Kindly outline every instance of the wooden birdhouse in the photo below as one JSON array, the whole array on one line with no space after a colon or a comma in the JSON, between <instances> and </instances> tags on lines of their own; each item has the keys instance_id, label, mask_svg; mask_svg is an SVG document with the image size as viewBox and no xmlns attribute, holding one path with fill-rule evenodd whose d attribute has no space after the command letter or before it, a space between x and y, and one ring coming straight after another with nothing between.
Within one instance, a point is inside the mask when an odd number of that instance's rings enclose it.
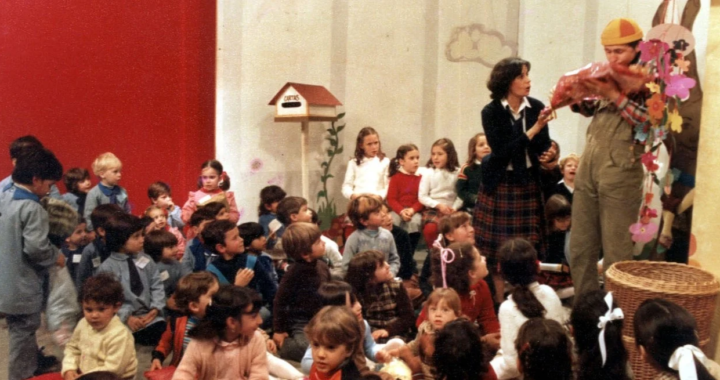
<instances>
[{"instance_id":1,"label":"wooden birdhouse","mask_svg":"<svg viewBox=\"0 0 720 380\"><path fill-rule=\"evenodd\" d=\"M268 104L275 106L275 122L322 121L337 121L337 116L336 107L343 104L323 86L288 82L280 90Z\"/></svg>"},{"instance_id":2,"label":"wooden birdhouse","mask_svg":"<svg viewBox=\"0 0 720 380\"><path fill-rule=\"evenodd\" d=\"M336 107L343 104L323 86L288 82L280 90L268 104L275 106L275 122L301 122L301 166L302 194L305 199L309 199L308 160L308 146L309 122L313 121L320 122L333 122L337 120L337 114Z\"/></svg>"}]
</instances>

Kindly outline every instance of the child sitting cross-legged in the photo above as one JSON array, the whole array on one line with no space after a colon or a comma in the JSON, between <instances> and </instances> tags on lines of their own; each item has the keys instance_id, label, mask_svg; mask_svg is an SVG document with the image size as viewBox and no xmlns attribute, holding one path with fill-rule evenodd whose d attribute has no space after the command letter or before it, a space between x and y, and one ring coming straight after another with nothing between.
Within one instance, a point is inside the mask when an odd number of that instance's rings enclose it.
<instances>
[{"instance_id":1,"label":"child sitting cross-legged","mask_svg":"<svg viewBox=\"0 0 720 380\"><path fill-rule=\"evenodd\" d=\"M258 294L250 289L224 284L212 298L212 302L207 306L205 316L189 334L191 340L172 379L183 380L241 379L269 379L269 374L266 353L266 343L261 333L257 330L262 322L259 312L262 302Z\"/></svg>"},{"instance_id":2,"label":"child sitting cross-legged","mask_svg":"<svg viewBox=\"0 0 720 380\"><path fill-rule=\"evenodd\" d=\"M325 243L320 239L321 234L316 224L301 223L294 223L287 227L282 239L283 247L288 257L295 261L282 278L274 303L273 325L274 331L273 338L278 348L280 357L300 362L309 344L304 329L308 322L323 305L322 299L318 292L319 287L331 279L330 271L326 263L320 259L325 255Z\"/></svg>"},{"instance_id":3,"label":"child sitting cross-legged","mask_svg":"<svg viewBox=\"0 0 720 380\"><path fill-rule=\"evenodd\" d=\"M259 223L253 222L247 222L238 226L240 236L243 240L248 256L248 261L256 260L255 268L266 272L271 279L276 289L278 285L278 276L270 255L265 252L267 245L267 238L265 237L263 228Z\"/></svg>"},{"instance_id":4,"label":"child sitting cross-legged","mask_svg":"<svg viewBox=\"0 0 720 380\"><path fill-rule=\"evenodd\" d=\"M371 250L360 253L354 257L350 263L346 280L353 288L363 307L364 316L373 330L372 335L374 339L378 340L396 336L409 336L413 327L414 314L411 302L407 293L401 282L394 279L389 266L385 259L385 255L379 251Z\"/></svg>"},{"instance_id":5,"label":"child sitting cross-legged","mask_svg":"<svg viewBox=\"0 0 720 380\"><path fill-rule=\"evenodd\" d=\"M171 316L168 321L168 326L152 354L152 363L149 371L161 369L163 362L172 351L173 356L169 365L178 366L190 340L188 333L195 326L205 317L206 309L212 298L219 288L217 280L211 273L204 271L189 274L181 278L177 285L175 296L176 305L182 315L176 317Z\"/></svg>"},{"instance_id":6,"label":"child sitting cross-legged","mask_svg":"<svg viewBox=\"0 0 720 380\"><path fill-rule=\"evenodd\" d=\"M131 379L135 377L137 366L137 362L133 336L116 315L124 301L122 285L110 274L102 273L87 280L83 286L81 296L83 313L84 317L76 327L70 340L65 347L63 363L61 372L65 380L73 380L90 372L107 371L115 374L124 379Z\"/></svg>"},{"instance_id":7,"label":"child sitting cross-legged","mask_svg":"<svg viewBox=\"0 0 720 380\"><path fill-rule=\"evenodd\" d=\"M370 194L360 194L353 199L348 206L347 214L356 229L348 238L344 248L343 257L343 269L347 272L350 262L354 256L360 252L371 250L375 250L380 252L384 255L384 259L390 266L390 271L393 277L397 277L401 264L393 236L391 232L381 227L384 223L385 215L383 212L383 205L382 200L379 196Z\"/></svg>"},{"instance_id":8,"label":"child sitting cross-legged","mask_svg":"<svg viewBox=\"0 0 720 380\"><path fill-rule=\"evenodd\" d=\"M176 237L168 231L164 230L156 230L148 232L145 236L143 247L145 253L151 257L157 265L157 269L164 287L166 297L170 298L175 291L178 282L181 278L190 273L190 270L177 261L178 242Z\"/></svg>"},{"instance_id":9,"label":"child sitting cross-legged","mask_svg":"<svg viewBox=\"0 0 720 380\"><path fill-rule=\"evenodd\" d=\"M243 240L239 234L239 230L235 223L228 220L217 220L208 224L203 231L202 235L206 248L220 256L207 266L207 270L217 276L221 285L229 284L254 289L262 295L263 310L260 311L263 319L269 321L271 314L272 304L276 291L274 283L268 273L256 267L253 261L257 259L246 254Z\"/></svg>"},{"instance_id":10,"label":"child sitting cross-legged","mask_svg":"<svg viewBox=\"0 0 720 380\"><path fill-rule=\"evenodd\" d=\"M106 234L107 249L111 252L110 257L101 264L98 271L112 273L119 279L123 287L125 300L118 312L120 319L130 328L137 343L142 345L155 346L166 327L161 311L165 307L166 301L163 284L154 261L147 255L142 252L144 240L142 233L143 227L138 217L127 214L118 214L108 220L105 230Z\"/></svg>"}]
</instances>

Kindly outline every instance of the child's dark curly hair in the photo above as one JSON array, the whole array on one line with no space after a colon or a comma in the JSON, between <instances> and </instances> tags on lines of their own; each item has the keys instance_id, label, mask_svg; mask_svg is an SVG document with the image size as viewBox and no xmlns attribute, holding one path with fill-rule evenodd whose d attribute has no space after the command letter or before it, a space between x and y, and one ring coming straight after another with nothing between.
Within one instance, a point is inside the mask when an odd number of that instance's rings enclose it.
<instances>
[{"instance_id":1,"label":"child's dark curly hair","mask_svg":"<svg viewBox=\"0 0 720 380\"><path fill-rule=\"evenodd\" d=\"M93 301L100 304L115 306L124 302L124 297L122 284L118 280L113 274L101 272L92 277L88 278L84 283L82 287L79 299L81 303L84 302Z\"/></svg>"}]
</instances>

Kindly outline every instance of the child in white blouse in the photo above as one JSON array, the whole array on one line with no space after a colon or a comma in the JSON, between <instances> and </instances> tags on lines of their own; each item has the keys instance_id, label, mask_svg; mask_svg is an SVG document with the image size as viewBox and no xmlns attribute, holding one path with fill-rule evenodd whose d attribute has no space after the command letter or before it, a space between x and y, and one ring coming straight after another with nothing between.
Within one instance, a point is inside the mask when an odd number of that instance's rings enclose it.
<instances>
[{"instance_id":1,"label":"child in white blouse","mask_svg":"<svg viewBox=\"0 0 720 380\"><path fill-rule=\"evenodd\" d=\"M342 189L342 194L348 199L352 200L360 194L366 193L378 195L384 199L387 193L389 183L388 170L390 161L382 151L378 133L373 128L368 126L361 129L357 136L355 152L353 159L349 161Z\"/></svg>"}]
</instances>

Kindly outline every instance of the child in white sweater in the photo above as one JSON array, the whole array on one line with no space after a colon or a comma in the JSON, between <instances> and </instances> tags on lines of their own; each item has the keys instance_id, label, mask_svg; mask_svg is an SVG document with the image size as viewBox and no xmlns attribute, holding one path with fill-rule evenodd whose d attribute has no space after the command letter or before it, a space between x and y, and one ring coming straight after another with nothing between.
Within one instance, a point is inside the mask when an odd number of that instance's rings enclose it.
<instances>
[{"instance_id":1,"label":"child in white sweater","mask_svg":"<svg viewBox=\"0 0 720 380\"><path fill-rule=\"evenodd\" d=\"M459 163L457 153L451 140L443 138L436 141L431 147L431 158L426 165L433 170L424 171L419 187L419 200L426 208L422 215L422 232L427 246L431 247L439 234L438 223L443 216L449 215L458 210L462 205L462 200L458 197L455 189L459 170Z\"/></svg>"},{"instance_id":2,"label":"child in white sweater","mask_svg":"<svg viewBox=\"0 0 720 380\"><path fill-rule=\"evenodd\" d=\"M390 161L382 151L378 133L371 127L365 127L360 130L357 138L355 151L353 159L349 161L342 189L342 195L348 199L352 200L360 194L368 193L377 195L384 199L386 197L389 183L388 170Z\"/></svg>"},{"instance_id":3,"label":"child in white sweater","mask_svg":"<svg viewBox=\"0 0 720 380\"><path fill-rule=\"evenodd\" d=\"M538 284L535 278L538 272L538 265L537 253L532 244L523 239L512 239L503 244L499 251L501 271L505 279L513 286L513 290L509 298L501 304L499 311L499 318L501 329L501 345L502 355L494 358L491 364L499 380L515 378L520 376L517 366L517 352L515 348L515 342L519 329L530 318L542 318L551 319L563 324L563 315L561 303L554 290L548 286Z\"/></svg>"}]
</instances>

